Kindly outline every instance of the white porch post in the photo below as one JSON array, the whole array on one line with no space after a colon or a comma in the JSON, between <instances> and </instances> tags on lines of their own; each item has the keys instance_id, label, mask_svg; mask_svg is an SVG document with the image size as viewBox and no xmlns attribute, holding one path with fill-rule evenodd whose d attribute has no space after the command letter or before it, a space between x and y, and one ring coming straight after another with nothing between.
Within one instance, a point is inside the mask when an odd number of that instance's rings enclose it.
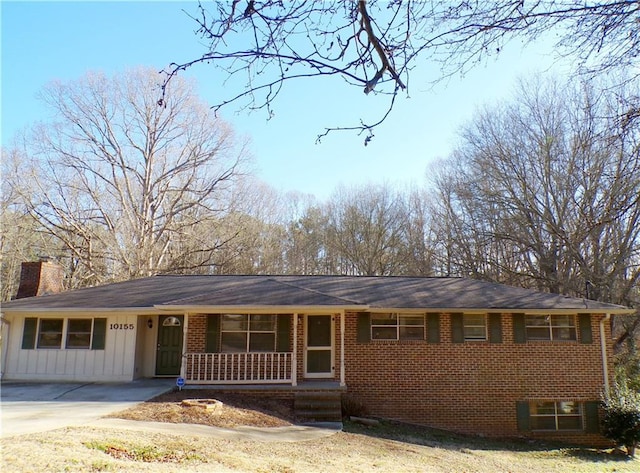
<instances>
[{"instance_id":1,"label":"white porch post","mask_svg":"<svg viewBox=\"0 0 640 473\"><path fill-rule=\"evenodd\" d=\"M340 333L341 337L340 342L340 386L343 387L345 386L345 350L344 352L345 344L345 312L343 309L340 313Z\"/></svg>"},{"instance_id":2,"label":"white porch post","mask_svg":"<svg viewBox=\"0 0 640 473\"><path fill-rule=\"evenodd\" d=\"M186 372L187 374L186 365L187 361L186 357L187 349L188 327L188 313L184 313L183 332L183 342L181 364L180 377L186 380Z\"/></svg>"},{"instance_id":3,"label":"white porch post","mask_svg":"<svg viewBox=\"0 0 640 473\"><path fill-rule=\"evenodd\" d=\"M293 317L293 348L291 362L292 363L291 370L291 382L292 386L297 386L297 343L298 321L298 314L294 312Z\"/></svg>"}]
</instances>

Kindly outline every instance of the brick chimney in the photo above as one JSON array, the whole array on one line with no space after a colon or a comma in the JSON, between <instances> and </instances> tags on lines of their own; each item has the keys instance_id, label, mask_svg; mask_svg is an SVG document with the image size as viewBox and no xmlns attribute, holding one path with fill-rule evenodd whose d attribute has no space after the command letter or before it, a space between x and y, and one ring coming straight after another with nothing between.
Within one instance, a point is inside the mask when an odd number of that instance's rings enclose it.
<instances>
[{"instance_id":1,"label":"brick chimney","mask_svg":"<svg viewBox=\"0 0 640 473\"><path fill-rule=\"evenodd\" d=\"M22 262L20 281L16 299L61 292L63 289L63 270L61 266L56 263L47 260L43 260L35 262Z\"/></svg>"}]
</instances>

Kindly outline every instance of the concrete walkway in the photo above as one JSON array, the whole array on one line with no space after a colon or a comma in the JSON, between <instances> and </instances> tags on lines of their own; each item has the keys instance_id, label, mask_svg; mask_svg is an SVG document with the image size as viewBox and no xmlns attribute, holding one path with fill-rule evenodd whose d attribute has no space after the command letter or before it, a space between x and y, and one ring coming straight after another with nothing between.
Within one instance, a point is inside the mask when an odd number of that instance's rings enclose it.
<instances>
[{"instance_id":1,"label":"concrete walkway","mask_svg":"<svg viewBox=\"0 0 640 473\"><path fill-rule=\"evenodd\" d=\"M3 381L0 390L0 416L1 422L0 437L6 437L41 432L72 426L85 425L111 413L126 409L172 389L175 384L174 379L142 379L126 383L77 383L19 382Z\"/></svg>"},{"instance_id":2,"label":"concrete walkway","mask_svg":"<svg viewBox=\"0 0 640 473\"><path fill-rule=\"evenodd\" d=\"M328 436L342 429L342 423L333 423L266 428L249 427L223 428L190 424L175 424L156 422L145 422L108 418L104 416L129 408L170 390L176 385L174 379L142 379L127 383L49 383L3 382L0 388L1 401L0 406L1 422L0 437L13 437L19 435L44 432L71 426L87 426L101 428L123 429L183 435L199 435L223 439L240 439L264 441L291 442L311 440Z\"/></svg>"},{"instance_id":3,"label":"concrete walkway","mask_svg":"<svg viewBox=\"0 0 640 473\"><path fill-rule=\"evenodd\" d=\"M269 442L298 442L318 439L330 436L342 430L342 422L307 425L299 425L265 428L242 426L231 428L216 427L196 424L170 424L159 422L147 422L110 418L104 418L85 425L100 428L123 429L176 435L195 436L204 436L217 439L246 440Z\"/></svg>"}]
</instances>

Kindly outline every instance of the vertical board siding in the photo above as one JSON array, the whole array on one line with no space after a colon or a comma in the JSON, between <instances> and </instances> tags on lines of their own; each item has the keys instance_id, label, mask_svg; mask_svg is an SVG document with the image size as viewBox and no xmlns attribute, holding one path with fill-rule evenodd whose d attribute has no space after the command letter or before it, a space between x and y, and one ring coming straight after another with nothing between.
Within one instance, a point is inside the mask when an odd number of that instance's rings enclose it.
<instances>
[{"instance_id":1,"label":"vertical board siding","mask_svg":"<svg viewBox=\"0 0 640 473\"><path fill-rule=\"evenodd\" d=\"M138 326L138 319L136 315L118 315L106 317L106 328L104 349L22 349L24 318L20 317L13 320L10 327L9 347L4 376L8 379L56 380L73 381L79 380L88 381L125 381L134 379L134 369L137 331L147 327ZM112 324L122 325L133 324L134 328L127 330L111 329ZM74 318L101 318L90 314L74 314ZM54 316L53 318L70 318L68 317Z\"/></svg>"}]
</instances>

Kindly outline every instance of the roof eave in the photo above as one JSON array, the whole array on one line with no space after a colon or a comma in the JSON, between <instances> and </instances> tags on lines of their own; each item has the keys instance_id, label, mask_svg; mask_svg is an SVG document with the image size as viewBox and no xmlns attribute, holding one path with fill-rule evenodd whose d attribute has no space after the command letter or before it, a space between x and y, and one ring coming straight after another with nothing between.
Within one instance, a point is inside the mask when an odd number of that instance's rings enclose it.
<instances>
[{"instance_id":1,"label":"roof eave","mask_svg":"<svg viewBox=\"0 0 640 473\"><path fill-rule=\"evenodd\" d=\"M601 314L607 313L612 315L635 314L635 309L623 308L555 308L551 309L547 308L528 308L524 307L520 308L509 307L501 308L458 307L430 307L426 308L406 307L384 307L368 306L368 310L375 312L430 312L453 313L515 313L538 314L573 314L578 313Z\"/></svg>"},{"instance_id":2,"label":"roof eave","mask_svg":"<svg viewBox=\"0 0 640 473\"><path fill-rule=\"evenodd\" d=\"M0 313L8 315L15 313L25 315L83 313L134 313L140 315L156 314L160 311L165 312L190 313L215 313L241 311L271 313L276 312L293 313L349 311L398 312L406 312L423 313L427 312L502 313L553 314L569 314L582 313L597 314L630 315L636 313L636 309L622 307L618 308L556 308L552 309L540 308L512 308L446 307L378 307L367 305L275 305L270 306L242 305L156 305L152 307L90 307L46 308L1 308Z\"/></svg>"},{"instance_id":3,"label":"roof eave","mask_svg":"<svg viewBox=\"0 0 640 473\"><path fill-rule=\"evenodd\" d=\"M132 313L142 315L157 314L157 309L150 307L73 307L67 308L63 307L49 308L28 308L20 308L0 309L0 313L9 315L14 313L18 313L22 315L27 315L32 314L36 315L45 313L48 314L66 314L71 313L75 314L82 313Z\"/></svg>"},{"instance_id":4,"label":"roof eave","mask_svg":"<svg viewBox=\"0 0 640 473\"><path fill-rule=\"evenodd\" d=\"M329 312L352 311L362 311L370 309L368 305L155 305L155 309L165 312L167 311L185 313L212 313L235 312L239 311L256 313L257 312L272 313L276 312L289 313L297 313L320 312L325 313Z\"/></svg>"}]
</instances>

